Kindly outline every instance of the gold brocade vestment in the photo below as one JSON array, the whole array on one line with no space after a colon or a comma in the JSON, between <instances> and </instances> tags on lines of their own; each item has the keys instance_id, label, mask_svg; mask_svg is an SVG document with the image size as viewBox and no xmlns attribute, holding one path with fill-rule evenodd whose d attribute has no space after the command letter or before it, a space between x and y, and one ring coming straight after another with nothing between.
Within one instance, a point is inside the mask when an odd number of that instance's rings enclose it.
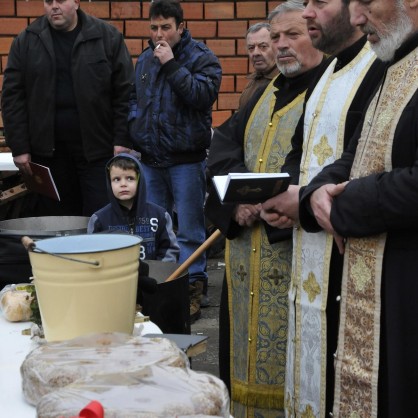
<instances>
[{"instance_id":1,"label":"gold brocade vestment","mask_svg":"<svg viewBox=\"0 0 418 418\"><path fill-rule=\"evenodd\" d=\"M342 302L336 368L336 381L333 417L350 418L370 418L378 416L378 384L381 305L382 266L386 239L386 234L360 238L349 238L346 244L341 298ZM375 173L392 171L391 157L394 134L400 118L410 100L418 88L418 51L415 49L408 55L390 67L381 89L373 99L367 111L351 172L351 178L360 178Z\"/></svg>"},{"instance_id":2,"label":"gold brocade vestment","mask_svg":"<svg viewBox=\"0 0 418 418\"><path fill-rule=\"evenodd\" d=\"M232 414L236 417L281 417L283 406L284 380L286 356L287 324L287 297L290 279L292 244L290 239L270 246L262 223L257 223L251 228L246 228L240 236L227 242L225 253L230 315ZM276 99L274 93L278 89L273 86L274 79L269 85L255 107L246 126L244 150L246 167L253 172L280 172L283 162L291 147L291 138L302 112L303 103L305 92L301 94L285 107L275 112L271 118Z\"/></svg>"}]
</instances>

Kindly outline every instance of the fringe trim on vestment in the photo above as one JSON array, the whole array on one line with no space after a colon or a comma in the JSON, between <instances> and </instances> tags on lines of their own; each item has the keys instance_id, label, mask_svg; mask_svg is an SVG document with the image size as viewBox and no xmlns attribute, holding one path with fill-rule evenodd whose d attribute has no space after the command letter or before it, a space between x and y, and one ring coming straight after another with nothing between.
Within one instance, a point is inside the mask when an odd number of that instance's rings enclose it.
<instances>
[{"instance_id":1,"label":"fringe trim on vestment","mask_svg":"<svg viewBox=\"0 0 418 418\"><path fill-rule=\"evenodd\" d=\"M261 385L247 384L234 380L232 386L232 400L250 407L266 409L284 409L284 387L282 386Z\"/></svg>"}]
</instances>

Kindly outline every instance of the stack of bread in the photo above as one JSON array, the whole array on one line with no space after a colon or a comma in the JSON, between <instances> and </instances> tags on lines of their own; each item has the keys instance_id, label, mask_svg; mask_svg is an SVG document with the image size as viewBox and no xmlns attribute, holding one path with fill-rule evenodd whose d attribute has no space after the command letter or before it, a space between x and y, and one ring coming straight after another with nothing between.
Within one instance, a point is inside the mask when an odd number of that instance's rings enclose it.
<instances>
[{"instance_id":1,"label":"stack of bread","mask_svg":"<svg viewBox=\"0 0 418 418\"><path fill-rule=\"evenodd\" d=\"M37 407L38 418L69 417L77 415L80 410L93 399L101 402L104 408L106 418L142 417L153 418L205 416L229 417L229 399L225 385L217 378L209 374L195 372L190 369L187 357L173 342L164 338L151 338L115 333L106 333L80 337L69 341L45 343L28 354L21 367L23 392L27 401Z\"/></svg>"}]
</instances>

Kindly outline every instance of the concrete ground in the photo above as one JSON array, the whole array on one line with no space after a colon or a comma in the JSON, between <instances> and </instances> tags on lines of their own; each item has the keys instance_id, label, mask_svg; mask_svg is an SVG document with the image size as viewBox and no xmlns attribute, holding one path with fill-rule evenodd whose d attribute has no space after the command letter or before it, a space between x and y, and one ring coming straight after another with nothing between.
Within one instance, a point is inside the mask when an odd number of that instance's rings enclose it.
<instances>
[{"instance_id":1,"label":"concrete ground","mask_svg":"<svg viewBox=\"0 0 418 418\"><path fill-rule=\"evenodd\" d=\"M191 334L202 334L208 336L207 348L206 352L193 357L192 362L192 370L207 372L219 377L218 347L219 345L219 312L220 298L225 267L224 262L224 253L220 252L207 260L208 284L208 293L210 306L202 309L201 318L191 325Z\"/></svg>"}]
</instances>

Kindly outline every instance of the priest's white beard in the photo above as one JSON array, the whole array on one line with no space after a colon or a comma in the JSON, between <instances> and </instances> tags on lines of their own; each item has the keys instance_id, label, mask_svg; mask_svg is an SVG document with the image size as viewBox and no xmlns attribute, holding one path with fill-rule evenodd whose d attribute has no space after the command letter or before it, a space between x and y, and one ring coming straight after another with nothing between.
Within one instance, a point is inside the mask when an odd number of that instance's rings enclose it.
<instances>
[{"instance_id":1,"label":"priest's white beard","mask_svg":"<svg viewBox=\"0 0 418 418\"><path fill-rule=\"evenodd\" d=\"M366 25L361 29L366 33L376 33L380 40L376 43L372 43L371 46L378 58L384 61L388 61L392 60L396 51L414 30L413 24L411 18L408 16L403 3L398 1L397 4L397 17L391 22L385 26L385 34L375 28L371 25Z\"/></svg>"}]
</instances>

